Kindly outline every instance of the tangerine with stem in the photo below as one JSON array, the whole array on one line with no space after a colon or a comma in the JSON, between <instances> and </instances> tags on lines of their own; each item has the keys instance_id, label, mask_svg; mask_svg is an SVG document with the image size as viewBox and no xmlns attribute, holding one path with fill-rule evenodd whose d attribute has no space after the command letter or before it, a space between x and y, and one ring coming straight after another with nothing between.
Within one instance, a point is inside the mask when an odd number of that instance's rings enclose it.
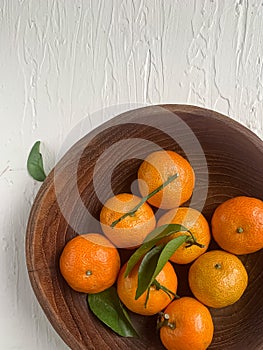
<instances>
[{"instance_id":1,"label":"tangerine with stem","mask_svg":"<svg viewBox=\"0 0 263 350\"><path fill-rule=\"evenodd\" d=\"M210 313L207 307L195 299L190 297L183 297L170 303L163 313L160 316L158 322L158 328L160 328L160 339L167 350L206 350L212 341L214 329L213 321Z\"/></svg>"},{"instance_id":2,"label":"tangerine with stem","mask_svg":"<svg viewBox=\"0 0 263 350\"><path fill-rule=\"evenodd\" d=\"M127 262L123 265L120 271L117 282L117 291L120 299L129 310L142 315L152 315L157 313L164 309L174 298L176 296L177 286L177 276L172 265L168 261L157 276L155 280L148 290L143 293L137 300L136 297L136 292L138 284L138 273L140 262L134 266L134 267L126 278L125 275L125 271L127 266Z\"/></svg>"}]
</instances>

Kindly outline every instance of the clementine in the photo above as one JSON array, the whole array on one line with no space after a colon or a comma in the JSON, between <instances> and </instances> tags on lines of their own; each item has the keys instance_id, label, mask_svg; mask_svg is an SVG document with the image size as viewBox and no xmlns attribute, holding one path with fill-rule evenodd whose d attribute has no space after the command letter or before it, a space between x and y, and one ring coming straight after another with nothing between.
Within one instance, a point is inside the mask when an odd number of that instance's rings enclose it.
<instances>
[{"instance_id":1,"label":"clementine","mask_svg":"<svg viewBox=\"0 0 263 350\"><path fill-rule=\"evenodd\" d=\"M64 248L60 257L59 264L61 273L64 278L71 288L79 292L88 293L98 293L110 287L115 283L120 267L120 258L117 250L107 238L100 234L94 233L79 235L69 241Z\"/></svg>"},{"instance_id":2,"label":"clementine","mask_svg":"<svg viewBox=\"0 0 263 350\"><path fill-rule=\"evenodd\" d=\"M199 247L201 246L193 245L189 246L188 243L185 243L178 248L175 252L170 259L172 262L180 264L186 264L191 262L207 250L211 239L210 231L208 223L204 216L198 211L196 209L184 207L179 208L170 210L161 216L157 224L158 227L163 225L170 224L179 224L184 226L191 231L197 242L203 246L203 248ZM187 233L185 232L178 232L162 240L161 243L166 243L172 239Z\"/></svg>"},{"instance_id":3,"label":"clementine","mask_svg":"<svg viewBox=\"0 0 263 350\"><path fill-rule=\"evenodd\" d=\"M166 349L171 350L205 350L212 342L214 327L211 315L208 308L195 299L190 297L183 297L170 303L166 309L158 325L160 327L160 337L162 342Z\"/></svg>"},{"instance_id":4,"label":"clementine","mask_svg":"<svg viewBox=\"0 0 263 350\"><path fill-rule=\"evenodd\" d=\"M190 289L196 298L205 305L215 308L221 308L232 304L239 300L247 287L248 281L248 276L244 266L237 256L227 252L218 250L213 250L202 255L190 266L188 278Z\"/></svg>"},{"instance_id":5,"label":"clementine","mask_svg":"<svg viewBox=\"0 0 263 350\"><path fill-rule=\"evenodd\" d=\"M100 220L102 229L105 235L119 248L132 248L137 247L142 243L144 239L156 226L156 220L152 208L146 203L139 207L137 211L133 215L125 217L125 218L112 227L112 224L124 214L132 210L142 199L132 194L122 193L110 198L103 207L100 214Z\"/></svg>"},{"instance_id":6,"label":"clementine","mask_svg":"<svg viewBox=\"0 0 263 350\"><path fill-rule=\"evenodd\" d=\"M124 276L127 264L124 264L120 271L117 282L117 291L120 299L127 308L136 313L143 315L152 315L157 313L164 309L174 298L177 288L177 276L171 264L168 261L156 278L156 282L136 300L135 297L138 284L138 271L140 263L137 263L127 277Z\"/></svg>"},{"instance_id":7,"label":"clementine","mask_svg":"<svg viewBox=\"0 0 263 350\"><path fill-rule=\"evenodd\" d=\"M194 171L189 162L177 153L172 151L157 151L147 156L141 165L138 171L139 187L141 193L144 198L146 196L160 186L172 176L177 173L179 177L174 180L168 185L149 199L148 198L148 203L158 208L169 209L177 207L188 200L192 194L195 182L195 176Z\"/></svg>"},{"instance_id":8,"label":"clementine","mask_svg":"<svg viewBox=\"0 0 263 350\"><path fill-rule=\"evenodd\" d=\"M253 253L263 248L263 201L255 198L243 196L239 196L228 200L218 206L213 215L212 220L212 233L215 240L222 249L237 255Z\"/></svg>"}]
</instances>

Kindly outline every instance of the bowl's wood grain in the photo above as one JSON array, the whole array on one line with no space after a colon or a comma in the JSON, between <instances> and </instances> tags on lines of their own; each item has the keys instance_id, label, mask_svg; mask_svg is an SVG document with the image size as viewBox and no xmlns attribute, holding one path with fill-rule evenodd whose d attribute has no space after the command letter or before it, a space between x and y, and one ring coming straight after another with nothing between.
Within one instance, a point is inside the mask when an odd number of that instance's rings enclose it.
<instances>
[{"instance_id":1,"label":"bowl's wood grain","mask_svg":"<svg viewBox=\"0 0 263 350\"><path fill-rule=\"evenodd\" d=\"M216 206L231 197L238 195L247 195L263 199L263 150L262 141L251 132L239 124L215 112L197 107L181 105L166 105L161 108L156 106L144 108L126 113L109 122L87 135L71 148L44 182L33 205L28 224L26 240L26 249L27 265L31 283L38 300L54 328L72 349L163 349L157 335L154 331L155 317L132 316L138 329L143 333L142 339L128 339L119 337L100 323L87 308L86 295L70 290L60 274L58 266L58 260L65 243L76 234L61 213L61 205L72 223L78 225L78 233L100 231L99 225L89 222L74 188L75 159L79 159L77 177L78 189L81 199L93 216L98 217L102 205L95 192L92 177L97 158L110 146L120 140L131 138L140 138L152 141L167 149L172 149L184 154L178 143L158 129L147 126L147 119L157 116L161 126L166 123L165 110L176 114L193 130L205 153L209 172L209 188L203 212L209 221ZM215 324L215 333L211 349L247 349L256 350L263 349L263 250L250 255L241 257L249 273L249 285L243 297L232 306L217 310L211 309ZM136 177L136 172L141 161L136 158L119 164L112 175L112 188L115 193L130 191L130 185ZM175 266L180 278L179 295L191 295L187 283L187 271L190 266ZM197 177L197 191L201 191L204 186L202 179L205 169L199 166L198 154L193 163ZM118 155L114 153L99 169L100 174L106 174L109 165ZM191 133L183 130L178 137L191 143L192 139ZM108 196L102 175L98 182L104 198ZM134 145L134 154L139 151L143 155L150 153L152 149L137 149ZM169 127L171 132L178 133L177 124L173 122ZM146 126L133 124L138 120L145 121ZM128 252L121 251L123 261L127 256ZM123 149L123 154L131 154L131 150ZM213 241L210 248L217 247ZM190 205L198 205L198 201Z\"/></svg>"}]
</instances>

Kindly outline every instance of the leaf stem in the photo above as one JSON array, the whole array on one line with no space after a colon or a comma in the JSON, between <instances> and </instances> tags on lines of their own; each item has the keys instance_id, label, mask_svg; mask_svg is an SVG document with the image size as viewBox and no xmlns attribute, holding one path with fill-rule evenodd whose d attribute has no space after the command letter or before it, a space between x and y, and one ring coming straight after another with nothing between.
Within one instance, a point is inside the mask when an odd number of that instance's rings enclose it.
<instances>
[{"instance_id":1,"label":"leaf stem","mask_svg":"<svg viewBox=\"0 0 263 350\"><path fill-rule=\"evenodd\" d=\"M146 297L144 305L145 309L147 307L148 299L149 301L150 288L147 289Z\"/></svg>"},{"instance_id":2,"label":"leaf stem","mask_svg":"<svg viewBox=\"0 0 263 350\"><path fill-rule=\"evenodd\" d=\"M171 295L176 298L181 298L178 295L167 288L159 283L155 278L153 282L153 283L150 285L155 287L157 291L160 290L164 291L168 296L171 300L173 300L172 299ZM144 306L146 309L149 298L150 291L150 287L148 287L145 301Z\"/></svg>"},{"instance_id":3,"label":"leaf stem","mask_svg":"<svg viewBox=\"0 0 263 350\"><path fill-rule=\"evenodd\" d=\"M188 238L190 239L186 239L186 244L187 242L186 248L191 247L193 245L195 245L201 248L205 248L205 245L202 244L196 241L196 239L190 230L186 231L189 233L190 233L191 237Z\"/></svg>"},{"instance_id":4,"label":"leaf stem","mask_svg":"<svg viewBox=\"0 0 263 350\"><path fill-rule=\"evenodd\" d=\"M134 216L137 210L149 199L160 191L165 187L168 185L179 176L178 173L176 173L168 178L165 182L150 193L146 196L141 199L141 200L133 209L126 213L116 220L112 222L113 223L109 226L113 228L114 227L122 220L129 216Z\"/></svg>"},{"instance_id":5,"label":"leaf stem","mask_svg":"<svg viewBox=\"0 0 263 350\"><path fill-rule=\"evenodd\" d=\"M156 290L161 290L165 292L169 297L171 299L172 299L171 295L173 295L176 299L181 298L178 295L167 288L159 283L155 278L152 284L154 287L155 285Z\"/></svg>"}]
</instances>

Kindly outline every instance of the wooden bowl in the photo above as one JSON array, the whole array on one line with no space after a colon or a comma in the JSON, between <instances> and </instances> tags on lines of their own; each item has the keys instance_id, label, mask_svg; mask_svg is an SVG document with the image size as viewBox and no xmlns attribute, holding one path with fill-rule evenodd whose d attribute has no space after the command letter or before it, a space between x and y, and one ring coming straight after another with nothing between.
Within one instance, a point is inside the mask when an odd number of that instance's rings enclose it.
<instances>
[{"instance_id":1,"label":"wooden bowl","mask_svg":"<svg viewBox=\"0 0 263 350\"><path fill-rule=\"evenodd\" d=\"M199 208L203 205L203 212L209 221L213 212L218 205L229 198L238 195L246 195L263 199L263 143L257 136L236 122L211 110L185 105L162 105L143 108L127 112L102 125L84 137L70 149L43 183L32 208L28 224L26 242L27 267L33 289L40 304L54 328L71 349L163 349L155 330L156 317L131 316L142 337L138 339L120 337L101 323L88 309L85 294L75 292L69 288L60 273L58 265L59 257L66 242L79 233L101 231L97 220L102 206L101 201L110 196L111 187L115 194L131 190L131 184L137 190L133 182L136 178L136 172L142 160L135 157L144 157L158 147L174 150L188 157L195 169L197 180L194 198L190 205ZM211 309L215 326L215 331L211 349L263 349L263 250L256 253L241 257L249 275L249 285L241 299L233 305L222 309ZM187 283L187 273L189 266L174 266L179 276L179 295L191 295ZM127 259L127 251L121 250L122 260ZM210 249L216 248L216 244L212 241ZM96 162L101 155L100 164L95 167ZM96 171L96 182L92 180Z\"/></svg>"}]
</instances>

